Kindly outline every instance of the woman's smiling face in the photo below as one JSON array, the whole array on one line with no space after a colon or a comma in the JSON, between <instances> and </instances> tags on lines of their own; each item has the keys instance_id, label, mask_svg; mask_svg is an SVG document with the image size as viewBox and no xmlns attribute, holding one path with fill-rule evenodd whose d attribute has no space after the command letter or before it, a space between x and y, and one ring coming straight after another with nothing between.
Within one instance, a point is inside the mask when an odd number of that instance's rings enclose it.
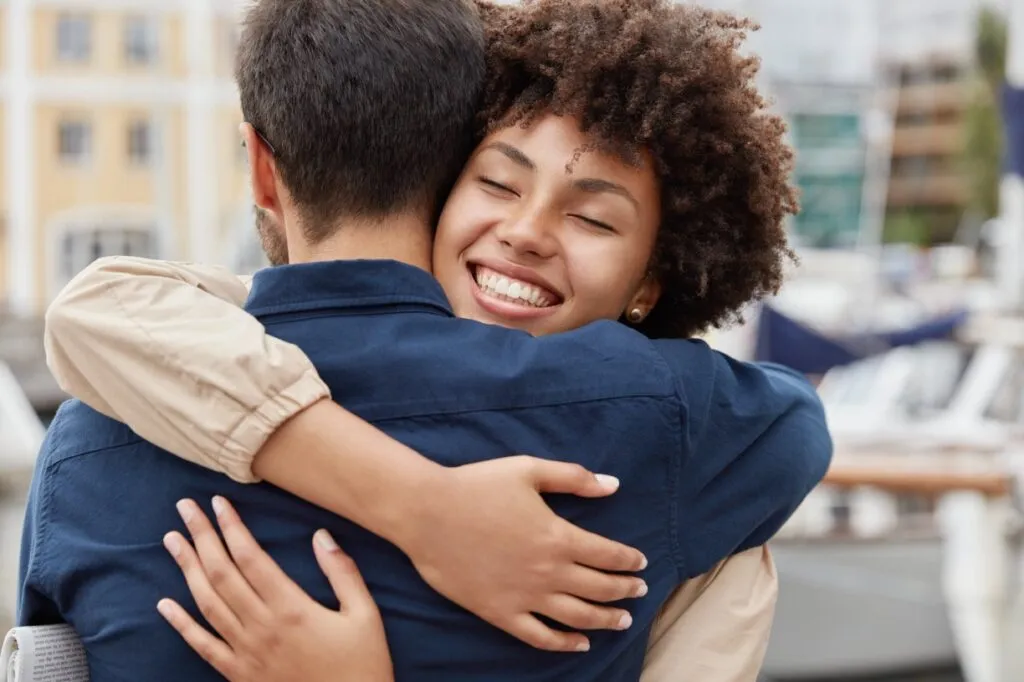
<instances>
[{"instance_id":1,"label":"woman's smiling face","mask_svg":"<svg viewBox=\"0 0 1024 682\"><path fill-rule=\"evenodd\" d=\"M450 195L440 219L434 249L434 271L458 316L524 330L537 335L569 330L600 319L618 320L625 311L639 308L645 315L657 300L660 289L647 275L660 221L660 192L648 155L641 155L639 165L632 165L613 155L593 150L578 156L579 150L591 144L574 119L547 115L528 127L506 127L488 136L476 149Z\"/></svg>"}]
</instances>

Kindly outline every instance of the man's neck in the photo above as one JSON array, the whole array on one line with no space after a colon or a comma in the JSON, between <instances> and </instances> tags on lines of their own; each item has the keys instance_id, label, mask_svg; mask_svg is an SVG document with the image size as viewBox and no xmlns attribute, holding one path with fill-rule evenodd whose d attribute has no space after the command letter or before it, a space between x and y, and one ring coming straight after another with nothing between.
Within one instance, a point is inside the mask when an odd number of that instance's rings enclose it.
<instances>
[{"instance_id":1,"label":"man's neck","mask_svg":"<svg viewBox=\"0 0 1024 682\"><path fill-rule=\"evenodd\" d=\"M303 239L294 239L289 234L289 262L295 264L300 263L339 260L395 260L431 272L433 229L428 220L418 216L408 215L397 215L385 218L370 220L347 220L328 238L316 244L309 244Z\"/></svg>"}]
</instances>

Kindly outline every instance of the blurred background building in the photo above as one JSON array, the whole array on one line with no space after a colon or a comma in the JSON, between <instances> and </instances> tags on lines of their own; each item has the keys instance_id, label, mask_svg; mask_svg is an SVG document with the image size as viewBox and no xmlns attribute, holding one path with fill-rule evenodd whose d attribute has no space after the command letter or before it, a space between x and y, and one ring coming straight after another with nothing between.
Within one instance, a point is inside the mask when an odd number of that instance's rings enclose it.
<instances>
[{"instance_id":1,"label":"blurred background building","mask_svg":"<svg viewBox=\"0 0 1024 682\"><path fill-rule=\"evenodd\" d=\"M792 140L798 152L797 181L803 192L803 211L795 222L795 233L806 245L836 247L878 240L927 244L952 241L966 217L975 231L989 214L973 209L972 186L967 176L969 141L980 147L985 141L971 138L972 107L977 100L992 97L978 85L988 65L980 62L978 43L999 27L986 22L984 10L999 12L1007 3L1001 0L711 0L704 3L752 16L764 27L750 39L750 50L763 58L763 83L791 123ZM996 55L996 62L1005 59L1005 39ZM995 118L985 121L995 128L1000 124Z\"/></svg>"},{"instance_id":2,"label":"blurred background building","mask_svg":"<svg viewBox=\"0 0 1024 682\"><path fill-rule=\"evenodd\" d=\"M225 263L241 271L252 271L265 263L254 234L247 197L245 156L236 130L241 118L232 72L238 32L236 2L203 0L0 0L0 319L0 359L8 362L36 406L49 413L63 397L44 367L41 344L41 314L50 300L75 274L99 256L126 255Z\"/></svg>"},{"instance_id":3,"label":"blurred background building","mask_svg":"<svg viewBox=\"0 0 1024 682\"><path fill-rule=\"evenodd\" d=\"M232 78L232 60L237 37L235 3L137 0L102 1L0 0L0 121L4 150L0 158L0 297L12 313L38 314L67 280L97 256L117 254L227 262L246 268L242 234L230 233L247 222L244 157L235 130L241 119Z\"/></svg>"}]
</instances>

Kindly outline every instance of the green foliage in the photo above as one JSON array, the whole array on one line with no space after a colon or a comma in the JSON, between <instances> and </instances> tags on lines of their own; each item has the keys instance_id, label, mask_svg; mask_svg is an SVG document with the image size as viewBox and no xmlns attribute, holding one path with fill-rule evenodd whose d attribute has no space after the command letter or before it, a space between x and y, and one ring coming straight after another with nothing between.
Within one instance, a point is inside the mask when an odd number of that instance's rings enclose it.
<instances>
[{"instance_id":1,"label":"green foliage","mask_svg":"<svg viewBox=\"0 0 1024 682\"><path fill-rule=\"evenodd\" d=\"M993 9L985 8L979 12L976 29L975 52L977 71L975 82L971 85L970 104L963 121L965 144L963 164L970 186L970 207L984 219L998 215L999 189L1004 148L1003 125L998 105L1005 76L1007 37L1006 19Z\"/></svg>"},{"instance_id":2,"label":"green foliage","mask_svg":"<svg viewBox=\"0 0 1024 682\"><path fill-rule=\"evenodd\" d=\"M904 210L889 214L886 218L884 228L884 243L906 243L923 246L930 242L930 223L926 214L918 210Z\"/></svg>"}]
</instances>

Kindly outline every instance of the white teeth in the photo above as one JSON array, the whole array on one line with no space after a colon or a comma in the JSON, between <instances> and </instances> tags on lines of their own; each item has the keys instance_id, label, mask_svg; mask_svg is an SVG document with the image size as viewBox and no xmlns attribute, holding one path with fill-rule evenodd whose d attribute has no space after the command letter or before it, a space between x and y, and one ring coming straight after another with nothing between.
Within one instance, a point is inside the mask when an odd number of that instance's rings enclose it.
<instances>
[{"instance_id":1,"label":"white teeth","mask_svg":"<svg viewBox=\"0 0 1024 682\"><path fill-rule=\"evenodd\" d=\"M530 284L509 278L490 271L482 267L477 267L475 278L478 285L483 291L491 295L506 298L525 305L537 307L549 307L552 303L551 298L538 288Z\"/></svg>"}]
</instances>

